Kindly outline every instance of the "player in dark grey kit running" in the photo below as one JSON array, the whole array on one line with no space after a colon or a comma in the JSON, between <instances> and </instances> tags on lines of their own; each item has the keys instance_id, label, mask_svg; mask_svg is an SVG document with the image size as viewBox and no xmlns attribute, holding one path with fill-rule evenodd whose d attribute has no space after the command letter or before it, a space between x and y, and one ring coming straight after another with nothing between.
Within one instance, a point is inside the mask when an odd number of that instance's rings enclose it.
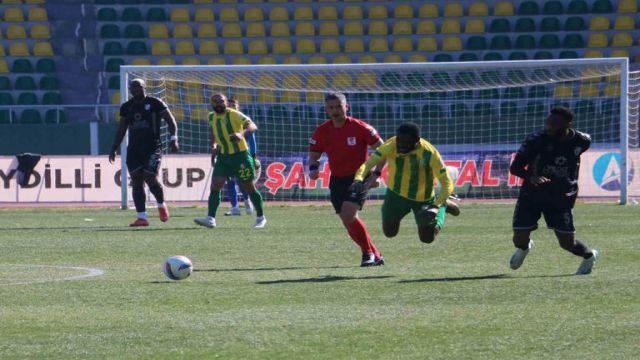
<instances>
[{"instance_id":1,"label":"player in dark grey kit running","mask_svg":"<svg viewBox=\"0 0 640 360\"><path fill-rule=\"evenodd\" d=\"M164 200L163 188L157 178L162 154L162 143L160 133L161 120L167 123L170 135L170 148L172 152L178 152L177 125L175 119L165 103L156 97L146 95L144 79L134 79L129 84L129 88L132 98L123 104L120 109L120 123L109 156L109 162L114 163L117 151L128 129L129 137L126 161L132 184L132 195L138 216L137 220L129 225L133 227L149 225L145 208L146 197L144 189L144 183L148 185L150 191L157 200L160 220L165 223L169 218L169 212Z\"/></svg>"},{"instance_id":2,"label":"player in dark grey kit running","mask_svg":"<svg viewBox=\"0 0 640 360\"><path fill-rule=\"evenodd\" d=\"M562 248L584 259L576 274L581 275L590 274L599 253L576 238L572 211L577 197L580 156L590 147L591 139L589 135L571 128L574 115L570 109L558 107L552 109L547 119L544 131L533 133L527 137L518 151L510 168L512 174L524 179L516 205L513 218L513 243L517 249L511 258L510 265L513 270L519 269L533 244L529 234L538 228L537 223L542 214L548 227L553 230Z\"/></svg>"}]
</instances>

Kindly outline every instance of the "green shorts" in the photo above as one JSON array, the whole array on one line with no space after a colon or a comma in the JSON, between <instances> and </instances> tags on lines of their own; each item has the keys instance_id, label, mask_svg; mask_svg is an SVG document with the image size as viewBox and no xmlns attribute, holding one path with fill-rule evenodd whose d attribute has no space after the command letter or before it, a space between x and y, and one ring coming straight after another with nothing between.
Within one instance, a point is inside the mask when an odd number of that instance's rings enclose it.
<instances>
[{"instance_id":1,"label":"green shorts","mask_svg":"<svg viewBox=\"0 0 640 360\"><path fill-rule=\"evenodd\" d=\"M435 219L435 221L429 221L424 214L424 209L433 203L433 200L423 202L410 200L401 196L390 190L387 190L385 195L384 202L382 206L382 222L400 222L409 212L413 211L416 223L419 226L438 226L441 230L444 226L446 207L441 206Z\"/></svg>"},{"instance_id":2,"label":"green shorts","mask_svg":"<svg viewBox=\"0 0 640 360\"><path fill-rule=\"evenodd\" d=\"M241 182L252 181L255 179L255 166L253 157L246 151L228 155L220 153L217 157L213 172L213 177L223 177L228 178L237 177Z\"/></svg>"}]
</instances>

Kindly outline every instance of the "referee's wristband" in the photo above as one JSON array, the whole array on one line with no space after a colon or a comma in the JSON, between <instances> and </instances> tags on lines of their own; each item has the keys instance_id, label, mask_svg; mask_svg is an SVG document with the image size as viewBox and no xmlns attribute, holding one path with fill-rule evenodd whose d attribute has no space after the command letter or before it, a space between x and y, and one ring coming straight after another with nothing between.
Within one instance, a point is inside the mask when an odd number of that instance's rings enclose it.
<instances>
[{"instance_id":1,"label":"referee's wristband","mask_svg":"<svg viewBox=\"0 0 640 360\"><path fill-rule=\"evenodd\" d=\"M319 165L317 164L313 164L309 166L309 171L315 171L319 170Z\"/></svg>"}]
</instances>

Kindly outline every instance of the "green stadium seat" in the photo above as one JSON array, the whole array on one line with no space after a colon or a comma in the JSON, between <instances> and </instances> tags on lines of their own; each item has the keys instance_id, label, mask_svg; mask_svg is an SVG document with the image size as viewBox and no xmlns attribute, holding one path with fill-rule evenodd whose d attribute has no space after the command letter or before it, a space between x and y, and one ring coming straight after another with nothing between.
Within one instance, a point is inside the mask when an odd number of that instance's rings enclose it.
<instances>
[{"instance_id":1,"label":"green stadium seat","mask_svg":"<svg viewBox=\"0 0 640 360\"><path fill-rule=\"evenodd\" d=\"M20 91L31 90L35 90L37 89L35 81L33 77L29 76L20 76L16 78L15 85L15 89Z\"/></svg>"},{"instance_id":2,"label":"green stadium seat","mask_svg":"<svg viewBox=\"0 0 640 360\"><path fill-rule=\"evenodd\" d=\"M95 0L95 4L98 5L113 5L117 2L114 0Z\"/></svg>"},{"instance_id":3,"label":"green stadium seat","mask_svg":"<svg viewBox=\"0 0 640 360\"><path fill-rule=\"evenodd\" d=\"M490 44L490 49L495 50L508 50L512 48L512 46L511 39L507 36L503 35L499 35L492 38Z\"/></svg>"},{"instance_id":4,"label":"green stadium seat","mask_svg":"<svg viewBox=\"0 0 640 360\"><path fill-rule=\"evenodd\" d=\"M148 53L147 46L146 48L146 43L142 41L131 41L127 47L127 55L135 55L133 56L147 55Z\"/></svg>"},{"instance_id":5,"label":"green stadium seat","mask_svg":"<svg viewBox=\"0 0 640 360\"><path fill-rule=\"evenodd\" d=\"M564 29L566 31L585 31L587 28L586 23L583 17L575 16L573 16L568 18L565 22Z\"/></svg>"},{"instance_id":6,"label":"green stadium seat","mask_svg":"<svg viewBox=\"0 0 640 360\"><path fill-rule=\"evenodd\" d=\"M127 38L146 38L144 29L141 25L135 24L129 24L131 25L127 25L124 31L124 37Z\"/></svg>"},{"instance_id":7,"label":"green stadium seat","mask_svg":"<svg viewBox=\"0 0 640 360\"><path fill-rule=\"evenodd\" d=\"M147 12L146 17L146 21L153 22L163 22L167 21L167 16L165 10L161 8L153 7L155 8L150 8Z\"/></svg>"},{"instance_id":8,"label":"green stadium seat","mask_svg":"<svg viewBox=\"0 0 640 360\"><path fill-rule=\"evenodd\" d=\"M584 99L586 100L578 100L574 106L576 117L581 120L594 119L596 115L596 107L593 101Z\"/></svg>"},{"instance_id":9,"label":"green stadium seat","mask_svg":"<svg viewBox=\"0 0 640 360\"><path fill-rule=\"evenodd\" d=\"M561 44L560 40L556 34L544 34L540 39L540 46L538 47L545 49L554 49L558 48L562 45Z\"/></svg>"},{"instance_id":10,"label":"green stadium seat","mask_svg":"<svg viewBox=\"0 0 640 360\"><path fill-rule=\"evenodd\" d=\"M515 32L523 32L532 33L536 31L535 21L531 18L521 18L516 21L515 26Z\"/></svg>"},{"instance_id":11,"label":"green stadium seat","mask_svg":"<svg viewBox=\"0 0 640 360\"><path fill-rule=\"evenodd\" d=\"M43 95L42 104L45 105L61 105L63 102L61 94L58 92L47 92Z\"/></svg>"},{"instance_id":12,"label":"green stadium seat","mask_svg":"<svg viewBox=\"0 0 640 360\"><path fill-rule=\"evenodd\" d=\"M191 4L192 2L192 0L168 0L168 3L171 4Z\"/></svg>"},{"instance_id":13,"label":"green stadium seat","mask_svg":"<svg viewBox=\"0 0 640 360\"><path fill-rule=\"evenodd\" d=\"M490 89L484 89L479 91L478 97L481 99L499 99L499 93L498 89L494 88Z\"/></svg>"},{"instance_id":14,"label":"green stadium seat","mask_svg":"<svg viewBox=\"0 0 640 360\"><path fill-rule=\"evenodd\" d=\"M483 57L483 61L499 61L504 60L504 58L502 54L498 52L487 52Z\"/></svg>"},{"instance_id":15,"label":"green stadium seat","mask_svg":"<svg viewBox=\"0 0 640 360\"><path fill-rule=\"evenodd\" d=\"M516 102L508 101L506 102L502 102L500 105L500 111L501 117L506 118L516 118L518 115L518 105Z\"/></svg>"},{"instance_id":16,"label":"green stadium seat","mask_svg":"<svg viewBox=\"0 0 640 360\"><path fill-rule=\"evenodd\" d=\"M551 52L547 51L540 51L535 53L533 58L536 60L542 60L553 59L553 56Z\"/></svg>"},{"instance_id":17,"label":"green stadium seat","mask_svg":"<svg viewBox=\"0 0 640 360\"><path fill-rule=\"evenodd\" d=\"M421 112L423 117L429 120L439 120L441 121L447 117L445 112L442 106L440 105L424 105Z\"/></svg>"},{"instance_id":18,"label":"green stadium seat","mask_svg":"<svg viewBox=\"0 0 640 360\"><path fill-rule=\"evenodd\" d=\"M531 98L546 98L550 96L550 92L548 88L546 86L542 85L535 85L530 88L528 93L528 97Z\"/></svg>"},{"instance_id":19,"label":"green stadium seat","mask_svg":"<svg viewBox=\"0 0 640 360\"><path fill-rule=\"evenodd\" d=\"M370 118L375 121L385 120L389 118L391 114L397 113L391 106L383 104L376 104L372 109L371 116Z\"/></svg>"},{"instance_id":20,"label":"green stadium seat","mask_svg":"<svg viewBox=\"0 0 640 360\"><path fill-rule=\"evenodd\" d=\"M311 122L319 120L319 118L314 108L308 105L301 105L295 107L292 112L292 117L299 120L303 122Z\"/></svg>"},{"instance_id":21,"label":"green stadium seat","mask_svg":"<svg viewBox=\"0 0 640 360\"><path fill-rule=\"evenodd\" d=\"M468 118L470 117L470 113L466 103L455 103L450 105L450 112L453 119L461 120L462 119Z\"/></svg>"},{"instance_id":22,"label":"green stadium seat","mask_svg":"<svg viewBox=\"0 0 640 360\"><path fill-rule=\"evenodd\" d=\"M39 84L39 89L42 90L59 90L60 88L60 82L59 77L47 75L49 76L44 76L40 79Z\"/></svg>"},{"instance_id":23,"label":"green stadium seat","mask_svg":"<svg viewBox=\"0 0 640 360\"><path fill-rule=\"evenodd\" d=\"M17 105L37 105L38 103L37 95L35 93L31 92L24 92L19 94L17 101Z\"/></svg>"},{"instance_id":24,"label":"green stadium seat","mask_svg":"<svg viewBox=\"0 0 640 360\"><path fill-rule=\"evenodd\" d=\"M267 111L267 115L266 116L270 119L274 119L275 121L280 122L280 121L285 123L289 122L289 112L286 107L279 105L275 105L277 106L270 106Z\"/></svg>"},{"instance_id":25,"label":"green stadium seat","mask_svg":"<svg viewBox=\"0 0 640 360\"><path fill-rule=\"evenodd\" d=\"M468 100L472 100L474 96L473 91L471 90L458 90L453 92L453 98L456 100L463 100L461 101Z\"/></svg>"},{"instance_id":26,"label":"green stadium seat","mask_svg":"<svg viewBox=\"0 0 640 360\"><path fill-rule=\"evenodd\" d=\"M412 103L403 103L401 109L403 118L408 119L412 119L416 120L421 118L421 114L419 108Z\"/></svg>"},{"instance_id":27,"label":"green stadium seat","mask_svg":"<svg viewBox=\"0 0 640 360\"><path fill-rule=\"evenodd\" d=\"M7 77L3 76L0 76L0 91L3 91L12 90L13 87L12 84L11 80Z\"/></svg>"},{"instance_id":28,"label":"green stadium seat","mask_svg":"<svg viewBox=\"0 0 640 360\"><path fill-rule=\"evenodd\" d=\"M120 88L120 77L118 76L111 76L109 79L108 84L108 88L112 90L119 90Z\"/></svg>"},{"instance_id":29,"label":"green stadium seat","mask_svg":"<svg viewBox=\"0 0 640 360\"><path fill-rule=\"evenodd\" d=\"M559 57L561 59L575 59L580 58L580 57L576 51L566 50L560 52Z\"/></svg>"},{"instance_id":30,"label":"green stadium seat","mask_svg":"<svg viewBox=\"0 0 640 360\"><path fill-rule=\"evenodd\" d=\"M478 61L479 59L476 53L464 53L460 55L458 60L461 61Z\"/></svg>"},{"instance_id":31,"label":"green stadium seat","mask_svg":"<svg viewBox=\"0 0 640 360\"><path fill-rule=\"evenodd\" d=\"M128 7L130 8L125 8L122 14L122 21L127 22L139 22L143 21L143 17L141 12L140 9L136 8Z\"/></svg>"},{"instance_id":32,"label":"green stadium seat","mask_svg":"<svg viewBox=\"0 0 640 360\"><path fill-rule=\"evenodd\" d=\"M538 15L540 12L539 6L536 2L530 1L526 1L521 3L518 9L518 15Z\"/></svg>"},{"instance_id":33,"label":"green stadium seat","mask_svg":"<svg viewBox=\"0 0 640 360\"><path fill-rule=\"evenodd\" d=\"M16 115L14 111L10 111L5 109L1 110L0 111L0 124L8 124L16 122Z\"/></svg>"},{"instance_id":34,"label":"green stadium seat","mask_svg":"<svg viewBox=\"0 0 640 360\"><path fill-rule=\"evenodd\" d=\"M568 14L585 14L589 13L589 10L587 2L583 0L573 0L569 3L567 11Z\"/></svg>"},{"instance_id":35,"label":"green stadium seat","mask_svg":"<svg viewBox=\"0 0 640 360\"><path fill-rule=\"evenodd\" d=\"M564 39L562 46L565 48L583 48L585 47L585 43L584 39L581 34L567 34Z\"/></svg>"},{"instance_id":36,"label":"green stadium seat","mask_svg":"<svg viewBox=\"0 0 640 360\"><path fill-rule=\"evenodd\" d=\"M0 106L5 105L12 105L14 104L14 100L12 94L7 92L0 92Z\"/></svg>"},{"instance_id":37,"label":"green stadium seat","mask_svg":"<svg viewBox=\"0 0 640 360\"><path fill-rule=\"evenodd\" d=\"M401 73L393 72L385 72L387 73L383 73L380 77L380 85L384 87L391 87L400 83L404 83L404 81L403 77Z\"/></svg>"},{"instance_id":38,"label":"green stadium seat","mask_svg":"<svg viewBox=\"0 0 640 360\"><path fill-rule=\"evenodd\" d=\"M530 35L519 35L516 39L515 44L515 48L518 49L532 49L536 48L536 42L534 36Z\"/></svg>"},{"instance_id":39,"label":"green stadium seat","mask_svg":"<svg viewBox=\"0 0 640 360\"><path fill-rule=\"evenodd\" d=\"M102 22L113 22L118 20L116 10L112 8L102 8L98 11L97 16L97 21Z\"/></svg>"},{"instance_id":40,"label":"green stadium seat","mask_svg":"<svg viewBox=\"0 0 640 360\"><path fill-rule=\"evenodd\" d=\"M139 0L118 0L118 3L122 5L137 5L141 3L141 1Z\"/></svg>"},{"instance_id":41,"label":"green stadium seat","mask_svg":"<svg viewBox=\"0 0 640 360\"><path fill-rule=\"evenodd\" d=\"M494 111L493 106L491 103L479 103L474 105L473 110L473 114L474 118L483 117L490 117L494 115Z\"/></svg>"},{"instance_id":42,"label":"green stadium seat","mask_svg":"<svg viewBox=\"0 0 640 360\"><path fill-rule=\"evenodd\" d=\"M468 38L467 43L466 49L468 50L477 51L482 50L486 50L488 46L487 43L487 39L483 36L472 36Z\"/></svg>"},{"instance_id":43,"label":"green stadium seat","mask_svg":"<svg viewBox=\"0 0 640 360\"><path fill-rule=\"evenodd\" d=\"M562 3L562 2L555 0L556 1L551 1L545 2L544 6L543 7L543 14L546 15L560 15L564 13L564 7Z\"/></svg>"},{"instance_id":44,"label":"green stadium seat","mask_svg":"<svg viewBox=\"0 0 640 360\"><path fill-rule=\"evenodd\" d=\"M56 72L57 68L56 63L51 59L46 58L42 59L39 59L36 64L36 71L42 73L47 73Z\"/></svg>"},{"instance_id":45,"label":"green stadium seat","mask_svg":"<svg viewBox=\"0 0 640 360\"><path fill-rule=\"evenodd\" d=\"M502 98L507 99L521 99L525 98L525 96L523 88L519 87L509 87L504 89L503 93Z\"/></svg>"},{"instance_id":46,"label":"green stadium seat","mask_svg":"<svg viewBox=\"0 0 640 360\"><path fill-rule=\"evenodd\" d=\"M110 42L105 43L103 50L103 54L108 56L121 55L119 56L124 55L124 50L121 43L112 41Z\"/></svg>"},{"instance_id":47,"label":"green stadium seat","mask_svg":"<svg viewBox=\"0 0 640 360\"><path fill-rule=\"evenodd\" d=\"M557 32L561 31L561 27L560 20L557 18L551 18L547 17L549 18L543 18L540 24L540 31L543 32Z\"/></svg>"},{"instance_id":48,"label":"green stadium seat","mask_svg":"<svg viewBox=\"0 0 640 360\"><path fill-rule=\"evenodd\" d=\"M598 14L612 13L615 12L613 5L609 0L596 0L593 4L592 8L592 12Z\"/></svg>"},{"instance_id":49,"label":"green stadium seat","mask_svg":"<svg viewBox=\"0 0 640 360\"><path fill-rule=\"evenodd\" d=\"M496 33L503 33L510 32L511 28L509 20L503 18L499 18L491 21L489 28L489 32Z\"/></svg>"},{"instance_id":50,"label":"green stadium seat","mask_svg":"<svg viewBox=\"0 0 640 360\"><path fill-rule=\"evenodd\" d=\"M442 53L435 56L434 57L434 62L452 62L453 60L452 56L449 54L442 54Z\"/></svg>"},{"instance_id":51,"label":"green stadium seat","mask_svg":"<svg viewBox=\"0 0 640 360\"><path fill-rule=\"evenodd\" d=\"M151 5L162 5L166 3L166 0L142 0L143 5L144 4Z\"/></svg>"},{"instance_id":52,"label":"green stadium seat","mask_svg":"<svg viewBox=\"0 0 640 360\"><path fill-rule=\"evenodd\" d=\"M42 123L42 119L39 111L37 110L32 109L28 109L26 110L25 110L21 113L19 122L22 124L38 124Z\"/></svg>"},{"instance_id":53,"label":"green stadium seat","mask_svg":"<svg viewBox=\"0 0 640 360\"><path fill-rule=\"evenodd\" d=\"M445 72L434 72L431 77L431 83L437 85L443 86L447 86L452 84L452 81L450 76L449 73Z\"/></svg>"},{"instance_id":54,"label":"green stadium seat","mask_svg":"<svg viewBox=\"0 0 640 360\"><path fill-rule=\"evenodd\" d=\"M124 59L118 58L110 58L112 59L108 59L106 65L106 69L104 69L108 72L119 72L120 66L124 65L125 63Z\"/></svg>"},{"instance_id":55,"label":"green stadium seat","mask_svg":"<svg viewBox=\"0 0 640 360\"><path fill-rule=\"evenodd\" d=\"M517 52L513 52L509 55L508 60L528 60L528 56L526 52L523 52L519 51Z\"/></svg>"},{"instance_id":56,"label":"green stadium seat","mask_svg":"<svg viewBox=\"0 0 640 360\"><path fill-rule=\"evenodd\" d=\"M100 37L109 39L114 38L120 38L121 36L120 31L118 26L113 24L102 25L100 32Z\"/></svg>"}]
</instances>

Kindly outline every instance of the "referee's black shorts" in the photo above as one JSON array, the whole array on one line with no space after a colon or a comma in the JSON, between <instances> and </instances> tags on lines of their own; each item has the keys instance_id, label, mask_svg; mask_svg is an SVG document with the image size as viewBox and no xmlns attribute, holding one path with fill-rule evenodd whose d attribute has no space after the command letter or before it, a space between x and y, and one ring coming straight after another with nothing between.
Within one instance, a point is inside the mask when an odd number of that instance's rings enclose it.
<instances>
[{"instance_id":1,"label":"referee's black shorts","mask_svg":"<svg viewBox=\"0 0 640 360\"><path fill-rule=\"evenodd\" d=\"M340 213L343 202L347 201L355 203L359 205L360 209L362 209L368 193L368 189L358 193L350 192L349 188L353 181L355 176L344 176L346 177L331 176L329 185L331 201L336 213Z\"/></svg>"}]
</instances>

